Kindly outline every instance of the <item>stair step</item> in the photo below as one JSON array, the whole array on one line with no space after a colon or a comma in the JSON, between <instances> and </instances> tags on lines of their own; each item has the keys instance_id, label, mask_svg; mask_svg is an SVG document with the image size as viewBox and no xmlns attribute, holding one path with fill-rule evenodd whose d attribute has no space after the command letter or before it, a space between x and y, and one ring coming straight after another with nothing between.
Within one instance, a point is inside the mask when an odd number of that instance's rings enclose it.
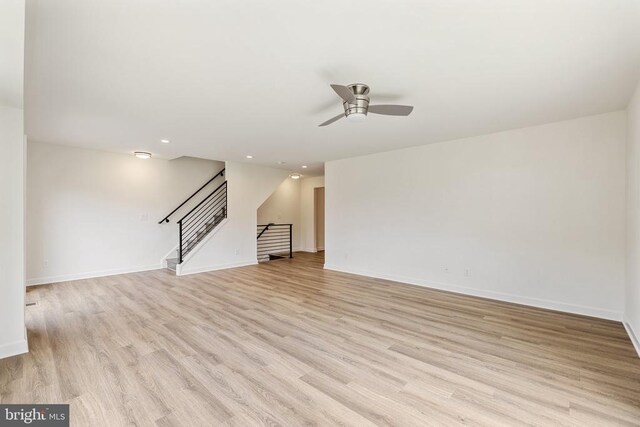
<instances>
[{"instance_id":1,"label":"stair step","mask_svg":"<svg viewBox=\"0 0 640 427\"><path fill-rule=\"evenodd\" d=\"M220 224L225 217L223 215L219 215L214 217L213 222L206 223L200 230L196 232L194 236L185 243L184 248L184 255L190 251L201 241L210 233L216 226Z\"/></svg>"},{"instance_id":2,"label":"stair step","mask_svg":"<svg viewBox=\"0 0 640 427\"><path fill-rule=\"evenodd\" d=\"M175 272L176 271L176 267L178 263L178 259L176 258L171 258L166 260L167 264L167 268Z\"/></svg>"},{"instance_id":3,"label":"stair step","mask_svg":"<svg viewBox=\"0 0 640 427\"><path fill-rule=\"evenodd\" d=\"M194 233L190 239L183 243L183 258L188 253L195 248L195 246L199 243L213 230L226 218L223 214L218 215L214 215L210 222L204 224ZM169 260L166 261L169 266ZM169 268L173 270L173 268L167 267Z\"/></svg>"}]
</instances>

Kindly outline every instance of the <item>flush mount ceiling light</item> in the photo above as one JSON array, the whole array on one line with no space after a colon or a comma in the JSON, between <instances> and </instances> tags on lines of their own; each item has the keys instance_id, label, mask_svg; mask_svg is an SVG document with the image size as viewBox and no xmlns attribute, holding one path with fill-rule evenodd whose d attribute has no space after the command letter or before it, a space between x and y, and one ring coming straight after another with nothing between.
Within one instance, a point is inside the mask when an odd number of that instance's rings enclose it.
<instances>
[{"instance_id":1,"label":"flush mount ceiling light","mask_svg":"<svg viewBox=\"0 0 640 427\"><path fill-rule=\"evenodd\" d=\"M289 175L291 179L297 180L299 179L303 176L299 173L292 173Z\"/></svg>"},{"instance_id":2,"label":"flush mount ceiling light","mask_svg":"<svg viewBox=\"0 0 640 427\"><path fill-rule=\"evenodd\" d=\"M171 141L168 139L161 139L161 142L165 144L169 144Z\"/></svg>"},{"instance_id":3,"label":"flush mount ceiling light","mask_svg":"<svg viewBox=\"0 0 640 427\"><path fill-rule=\"evenodd\" d=\"M247 160L248 159L252 159L254 157L251 155L246 155Z\"/></svg>"},{"instance_id":4,"label":"flush mount ceiling light","mask_svg":"<svg viewBox=\"0 0 640 427\"><path fill-rule=\"evenodd\" d=\"M304 169L305 169L309 166L305 165L300 166Z\"/></svg>"},{"instance_id":5,"label":"flush mount ceiling light","mask_svg":"<svg viewBox=\"0 0 640 427\"><path fill-rule=\"evenodd\" d=\"M344 112L326 121L319 125L321 127L329 125L346 116L350 122L364 122L368 113L396 116L408 116L413 110L413 106L399 105L369 105L370 100L369 96L370 88L365 84L357 83L346 86L331 84L331 88L342 98L343 104Z\"/></svg>"},{"instance_id":6,"label":"flush mount ceiling light","mask_svg":"<svg viewBox=\"0 0 640 427\"><path fill-rule=\"evenodd\" d=\"M148 152L137 151L133 153L137 158L144 159L150 159L152 155Z\"/></svg>"}]
</instances>

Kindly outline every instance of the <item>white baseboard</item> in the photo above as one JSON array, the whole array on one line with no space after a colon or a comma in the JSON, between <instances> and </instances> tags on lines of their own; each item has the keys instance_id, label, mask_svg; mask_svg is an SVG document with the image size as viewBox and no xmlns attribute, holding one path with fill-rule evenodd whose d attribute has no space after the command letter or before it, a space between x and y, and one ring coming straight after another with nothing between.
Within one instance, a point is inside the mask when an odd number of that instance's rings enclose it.
<instances>
[{"instance_id":1,"label":"white baseboard","mask_svg":"<svg viewBox=\"0 0 640 427\"><path fill-rule=\"evenodd\" d=\"M197 268L186 272L181 271L179 264L176 273L177 276L182 276L201 273L226 269L246 266L258 264L257 260L247 260L233 263L222 264Z\"/></svg>"},{"instance_id":2,"label":"white baseboard","mask_svg":"<svg viewBox=\"0 0 640 427\"><path fill-rule=\"evenodd\" d=\"M26 339L6 344L0 346L0 359L1 359L21 354L28 352L28 343Z\"/></svg>"},{"instance_id":3,"label":"white baseboard","mask_svg":"<svg viewBox=\"0 0 640 427\"><path fill-rule=\"evenodd\" d=\"M632 324L627 319L623 317L623 321L622 322L629 337L639 357L640 357L640 337L633 328Z\"/></svg>"},{"instance_id":4,"label":"white baseboard","mask_svg":"<svg viewBox=\"0 0 640 427\"><path fill-rule=\"evenodd\" d=\"M298 251L302 252L317 253L317 249L315 248L302 248Z\"/></svg>"},{"instance_id":5,"label":"white baseboard","mask_svg":"<svg viewBox=\"0 0 640 427\"><path fill-rule=\"evenodd\" d=\"M586 306L569 304L562 302L547 300L492 291L475 289L444 283L435 282L403 276L396 276L368 271L354 269L350 269L330 264L325 264L325 269L377 278L451 292L529 306L588 316L610 320L622 321L622 313L615 311Z\"/></svg>"},{"instance_id":6,"label":"white baseboard","mask_svg":"<svg viewBox=\"0 0 640 427\"><path fill-rule=\"evenodd\" d=\"M114 275L133 273L160 269L162 267L156 263L152 265L123 268L97 271L63 275L52 276L26 279L26 285L30 286L55 283L70 281L102 277Z\"/></svg>"}]
</instances>

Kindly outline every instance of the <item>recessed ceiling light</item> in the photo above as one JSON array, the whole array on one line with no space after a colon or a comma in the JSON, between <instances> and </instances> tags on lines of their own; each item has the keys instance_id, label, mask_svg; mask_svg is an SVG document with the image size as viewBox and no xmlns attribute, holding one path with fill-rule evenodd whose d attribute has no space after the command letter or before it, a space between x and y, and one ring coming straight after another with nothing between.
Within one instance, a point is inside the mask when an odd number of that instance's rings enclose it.
<instances>
[{"instance_id":1,"label":"recessed ceiling light","mask_svg":"<svg viewBox=\"0 0 640 427\"><path fill-rule=\"evenodd\" d=\"M292 173L289 175L292 179L296 180L301 178L303 176L299 173Z\"/></svg>"},{"instance_id":2,"label":"recessed ceiling light","mask_svg":"<svg viewBox=\"0 0 640 427\"><path fill-rule=\"evenodd\" d=\"M254 157L251 155L246 155L247 160L248 159L252 159Z\"/></svg>"},{"instance_id":3,"label":"recessed ceiling light","mask_svg":"<svg viewBox=\"0 0 640 427\"><path fill-rule=\"evenodd\" d=\"M148 152L137 151L133 153L137 158L144 159L150 159L152 155Z\"/></svg>"},{"instance_id":4,"label":"recessed ceiling light","mask_svg":"<svg viewBox=\"0 0 640 427\"><path fill-rule=\"evenodd\" d=\"M302 168L305 169L309 166L306 165L302 165Z\"/></svg>"},{"instance_id":5,"label":"recessed ceiling light","mask_svg":"<svg viewBox=\"0 0 640 427\"><path fill-rule=\"evenodd\" d=\"M171 141L167 139L161 139L161 142L165 144L169 144Z\"/></svg>"}]
</instances>

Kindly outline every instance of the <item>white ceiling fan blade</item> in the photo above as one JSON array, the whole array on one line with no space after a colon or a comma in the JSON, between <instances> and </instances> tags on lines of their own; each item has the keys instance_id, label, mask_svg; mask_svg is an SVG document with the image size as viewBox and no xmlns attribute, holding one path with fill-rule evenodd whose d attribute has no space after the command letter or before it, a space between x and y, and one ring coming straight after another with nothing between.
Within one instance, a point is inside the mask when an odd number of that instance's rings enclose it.
<instances>
[{"instance_id":1,"label":"white ceiling fan blade","mask_svg":"<svg viewBox=\"0 0 640 427\"><path fill-rule=\"evenodd\" d=\"M368 112L378 114L384 115L401 116L408 116L412 111L414 107L413 106L397 105L373 105L368 107Z\"/></svg>"},{"instance_id":2,"label":"white ceiling fan blade","mask_svg":"<svg viewBox=\"0 0 640 427\"><path fill-rule=\"evenodd\" d=\"M342 113L318 125L320 127L326 126L333 123L338 120L346 116L344 115L346 114Z\"/></svg>"},{"instance_id":3,"label":"white ceiling fan blade","mask_svg":"<svg viewBox=\"0 0 640 427\"><path fill-rule=\"evenodd\" d=\"M349 103L356 103L356 99L353 93L348 87L340 85L332 84L331 85L332 89L345 101Z\"/></svg>"}]
</instances>

